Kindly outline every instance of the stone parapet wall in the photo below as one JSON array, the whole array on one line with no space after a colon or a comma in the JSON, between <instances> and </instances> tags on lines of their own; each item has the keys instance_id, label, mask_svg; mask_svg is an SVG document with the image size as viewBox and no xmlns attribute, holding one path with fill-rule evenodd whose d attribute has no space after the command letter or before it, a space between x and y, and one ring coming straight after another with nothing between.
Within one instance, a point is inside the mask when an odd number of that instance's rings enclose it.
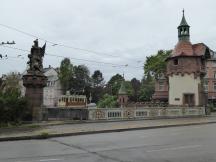
<instances>
[{"instance_id":1,"label":"stone parapet wall","mask_svg":"<svg viewBox=\"0 0 216 162\"><path fill-rule=\"evenodd\" d=\"M62 108L56 107L54 108L43 108L42 111L43 109L42 116L43 120L87 120L88 118L88 110L85 108Z\"/></svg>"},{"instance_id":2,"label":"stone parapet wall","mask_svg":"<svg viewBox=\"0 0 216 162\"><path fill-rule=\"evenodd\" d=\"M139 119L163 117L178 117L197 116L201 116L205 115L205 108L203 107L178 107L174 106L176 107L141 107L133 108L135 107L128 108L130 107L124 108L89 108L88 111L88 119L91 120L105 120L124 119Z\"/></svg>"}]
</instances>

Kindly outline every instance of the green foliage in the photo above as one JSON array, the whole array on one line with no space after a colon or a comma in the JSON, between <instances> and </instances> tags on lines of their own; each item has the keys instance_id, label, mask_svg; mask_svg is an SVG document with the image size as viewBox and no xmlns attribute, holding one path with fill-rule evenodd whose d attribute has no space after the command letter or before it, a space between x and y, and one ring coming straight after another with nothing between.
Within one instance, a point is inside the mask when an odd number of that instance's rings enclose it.
<instances>
[{"instance_id":1,"label":"green foliage","mask_svg":"<svg viewBox=\"0 0 216 162\"><path fill-rule=\"evenodd\" d=\"M8 93L1 93L0 96L0 123L16 122L14 123L16 123L20 121L25 120L26 117L30 115L28 108L27 100L25 98L14 95L15 94L9 95L12 93L10 92Z\"/></svg>"},{"instance_id":2,"label":"green foliage","mask_svg":"<svg viewBox=\"0 0 216 162\"><path fill-rule=\"evenodd\" d=\"M104 93L104 81L103 74L98 70L96 70L91 77L91 83L92 87L91 88L92 102L96 103L100 100Z\"/></svg>"},{"instance_id":3,"label":"green foliage","mask_svg":"<svg viewBox=\"0 0 216 162\"><path fill-rule=\"evenodd\" d=\"M156 55L152 55L148 57L146 57L146 62L144 64L144 71L145 75L149 74L155 77L155 78L162 73L164 73L166 70L166 61L165 61L167 57L169 57L171 53L171 50L159 50L157 54Z\"/></svg>"},{"instance_id":4,"label":"green foliage","mask_svg":"<svg viewBox=\"0 0 216 162\"><path fill-rule=\"evenodd\" d=\"M99 87L103 86L104 82L102 81L104 81L103 74L99 71L101 70L97 70L95 71L94 72L92 76L91 75L92 82L92 86L95 87Z\"/></svg>"},{"instance_id":5,"label":"green foliage","mask_svg":"<svg viewBox=\"0 0 216 162\"><path fill-rule=\"evenodd\" d=\"M49 133L47 132L41 132L40 134L40 138L43 139L47 139L49 137Z\"/></svg>"},{"instance_id":6,"label":"green foliage","mask_svg":"<svg viewBox=\"0 0 216 162\"><path fill-rule=\"evenodd\" d=\"M78 65L80 66L75 66L74 69L74 76L75 77L71 78L71 84L70 88L72 92L76 93L77 92L83 93L87 95L89 95L90 83L90 75L89 77L90 73L88 67L87 67L84 65Z\"/></svg>"},{"instance_id":7,"label":"green foliage","mask_svg":"<svg viewBox=\"0 0 216 162\"><path fill-rule=\"evenodd\" d=\"M0 89L1 91L7 94L15 97L20 95L21 93L20 88L21 88L19 84L19 74L15 73L16 72L12 72L8 74L7 74L4 80L5 81L2 81Z\"/></svg>"},{"instance_id":8,"label":"green foliage","mask_svg":"<svg viewBox=\"0 0 216 162\"><path fill-rule=\"evenodd\" d=\"M162 74L166 72L166 57L167 59L170 55L172 51L170 50L159 50L157 54L156 55L152 55L148 57L146 57L146 61L144 64L144 75L145 75L143 79L141 88L140 93L139 100L142 101L150 101L152 96L154 92L155 78L158 78L160 74Z\"/></svg>"},{"instance_id":9,"label":"green foliage","mask_svg":"<svg viewBox=\"0 0 216 162\"><path fill-rule=\"evenodd\" d=\"M126 81L124 82L127 93L128 96L132 96L133 94L133 89L130 81Z\"/></svg>"},{"instance_id":10,"label":"green foliage","mask_svg":"<svg viewBox=\"0 0 216 162\"><path fill-rule=\"evenodd\" d=\"M100 101L99 101L97 106L100 108L113 108L117 107L118 103L117 105L117 97L116 96L112 96L108 94L105 94Z\"/></svg>"},{"instance_id":11,"label":"green foliage","mask_svg":"<svg viewBox=\"0 0 216 162\"><path fill-rule=\"evenodd\" d=\"M134 78L131 80L132 94L133 95L129 96L131 101L138 102L139 101L139 97L141 86L141 82L135 78Z\"/></svg>"},{"instance_id":12,"label":"green foliage","mask_svg":"<svg viewBox=\"0 0 216 162\"><path fill-rule=\"evenodd\" d=\"M152 77L149 73L147 76L143 78L140 92L139 100L142 101L150 101L152 96L154 92L154 86L155 84L154 77Z\"/></svg>"},{"instance_id":13,"label":"green foliage","mask_svg":"<svg viewBox=\"0 0 216 162\"><path fill-rule=\"evenodd\" d=\"M71 78L72 78L74 73L73 69L73 65L71 64L70 59L66 58L65 59L61 61L60 69L58 70L60 70L58 76L59 74L59 77L64 93L68 90L69 90Z\"/></svg>"},{"instance_id":14,"label":"green foliage","mask_svg":"<svg viewBox=\"0 0 216 162\"><path fill-rule=\"evenodd\" d=\"M30 116L30 112L28 109L28 104L26 98L20 97L20 91L19 80L19 76L15 73L12 73L8 74L2 84L0 91L0 123L18 123L21 121L26 119L28 115L29 116Z\"/></svg>"},{"instance_id":15,"label":"green foliage","mask_svg":"<svg viewBox=\"0 0 216 162\"><path fill-rule=\"evenodd\" d=\"M120 90L121 82L125 79L119 74L115 74L117 75L112 76L110 80L108 81L107 86L109 90L109 94L113 95L117 95L118 93L119 88Z\"/></svg>"}]
</instances>

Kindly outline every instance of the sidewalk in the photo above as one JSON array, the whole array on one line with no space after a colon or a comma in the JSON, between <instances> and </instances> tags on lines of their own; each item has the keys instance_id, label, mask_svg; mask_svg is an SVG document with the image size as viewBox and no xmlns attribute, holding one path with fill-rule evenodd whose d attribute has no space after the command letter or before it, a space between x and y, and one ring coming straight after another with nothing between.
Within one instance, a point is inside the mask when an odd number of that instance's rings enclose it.
<instances>
[{"instance_id":1,"label":"sidewalk","mask_svg":"<svg viewBox=\"0 0 216 162\"><path fill-rule=\"evenodd\" d=\"M199 117L187 118L165 119L144 120L128 121L103 122L76 123L69 124L69 123L64 124L61 122L48 123L48 124L43 123L38 125L33 125L15 128L0 128L0 141L21 140L34 139L49 138L54 137L69 136L100 133L117 132L131 130L151 129L155 128L159 128L179 126L184 126L204 124L216 123L216 116L209 116L207 117Z\"/></svg>"}]
</instances>

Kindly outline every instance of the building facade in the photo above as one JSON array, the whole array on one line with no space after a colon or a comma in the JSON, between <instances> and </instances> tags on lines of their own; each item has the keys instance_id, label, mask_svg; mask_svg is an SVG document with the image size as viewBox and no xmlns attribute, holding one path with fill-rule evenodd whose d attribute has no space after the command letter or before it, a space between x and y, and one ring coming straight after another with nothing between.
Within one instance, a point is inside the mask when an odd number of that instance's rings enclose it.
<instances>
[{"instance_id":1,"label":"building facade","mask_svg":"<svg viewBox=\"0 0 216 162\"><path fill-rule=\"evenodd\" d=\"M53 107L57 106L59 96L61 96L63 94L59 78L58 79L58 74L57 70L50 66L49 67L44 69L44 74L47 78L47 86L42 90L44 91L43 104L46 107Z\"/></svg>"},{"instance_id":2,"label":"building facade","mask_svg":"<svg viewBox=\"0 0 216 162\"><path fill-rule=\"evenodd\" d=\"M161 74L157 79L156 77L155 84L155 92L152 97L152 99L157 101L168 102L168 80L164 74Z\"/></svg>"},{"instance_id":3,"label":"building facade","mask_svg":"<svg viewBox=\"0 0 216 162\"><path fill-rule=\"evenodd\" d=\"M204 89L205 91L208 95L208 101L214 103L216 103L216 59L214 54L213 57L211 59L207 60L206 69L207 67L207 73L205 77L204 78Z\"/></svg>"},{"instance_id":4,"label":"building facade","mask_svg":"<svg viewBox=\"0 0 216 162\"><path fill-rule=\"evenodd\" d=\"M209 47L202 43L191 44L190 39L190 27L187 23L183 12L182 20L178 28L178 42L172 52L171 56L167 60L167 64L166 75L156 80L155 87L155 92L153 96L154 100L164 101L165 100L169 101L169 105L203 105L206 98L209 100L216 100L216 64L215 53Z\"/></svg>"}]
</instances>

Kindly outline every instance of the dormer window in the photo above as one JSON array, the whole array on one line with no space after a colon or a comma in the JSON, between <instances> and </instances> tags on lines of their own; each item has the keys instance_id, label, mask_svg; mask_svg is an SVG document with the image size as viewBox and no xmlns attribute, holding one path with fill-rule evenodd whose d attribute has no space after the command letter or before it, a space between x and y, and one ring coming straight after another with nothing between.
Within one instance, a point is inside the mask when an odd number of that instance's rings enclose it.
<instances>
[{"instance_id":1,"label":"dormer window","mask_svg":"<svg viewBox=\"0 0 216 162\"><path fill-rule=\"evenodd\" d=\"M174 59L173 62L174 65L178 65L178 59Z\"/></svg>"}]
</instances>

